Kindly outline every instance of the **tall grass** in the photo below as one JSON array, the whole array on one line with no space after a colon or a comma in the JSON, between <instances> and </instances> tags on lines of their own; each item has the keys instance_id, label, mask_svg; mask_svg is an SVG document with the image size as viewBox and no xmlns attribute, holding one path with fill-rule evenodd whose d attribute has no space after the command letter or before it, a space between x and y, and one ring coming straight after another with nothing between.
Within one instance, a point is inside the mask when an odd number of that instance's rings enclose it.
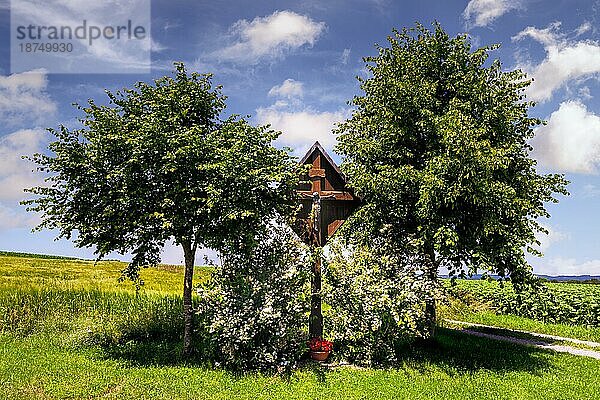
<instances>
[{"instance_id":1,"label":"tall grass","mask_svg":"<svg viewBox=\"0 0 600 400\"><path fill-rule=\"evenodd\" d=\"M142 294L81 289L60 290L48 288L43 289L32 288L24 290L20 289L0 290L0 335L5 334L15 337L26 338L40 336L60 337L63 346L74 348L96 348L107 357L124 359L139 364L170 364L183 362L181 354L183 325L182 300L178 295ZM185 361L196 363L209 361L213 353L208 344L208 336L198 328L195 333L195 356Z\"/></svg>"},{"instance_id":2,"label":"tall grass","mask_svg":"<svg viewBox=\"0 0 600 400\"><path fill-rule=\"evenodd\" d=\"M181 361L181 336L183 331L182 300L180 296L183 278L183 267L165 265L141 270L141 277L146 283L139 292L131 282L118 280L125 263L112 261L95 263L91 261L10 256L0 256L0 333L23 338L42 335L61 338L61 342L70 347L98 349L107 356L127 359L134 362L169 364ZM195 342L197 357L191 361L198 361L208 356L210 352L206 345L206 335L197 329ZM195 284L210 278L210 268L196 267Z\"/></svg>"},{"instance_id":3,"label":"tall grass","mask_svg":"<svg viewBox=\"0 0 600 400\"><path fill-rule=\"evenodd\" d=\"M172 328L182 327L182 303L180 297L172 295L134 294L122 292L105 292L95 289L90 290L82 289L61 290L48 288L31 288L29 289L11 289L0 292L0 328L2 332L10 332L20 335L27 335L47 331L62 331L82 325L100 322L105 329L111 326L118 327L126 324L138 327L143 324L140 329L148 333L163 330L167 327Z\"/></svg>"}]
</instances>

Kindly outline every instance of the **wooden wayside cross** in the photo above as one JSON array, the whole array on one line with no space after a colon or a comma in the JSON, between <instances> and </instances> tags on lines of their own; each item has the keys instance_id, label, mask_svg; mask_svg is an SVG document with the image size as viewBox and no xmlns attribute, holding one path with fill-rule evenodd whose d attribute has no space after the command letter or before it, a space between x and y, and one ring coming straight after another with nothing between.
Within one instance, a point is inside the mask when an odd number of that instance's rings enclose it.
<instances>
[{"instance_id":1,"label":"wooden wayside cross","mask_svg":"<svg viewBox=\"0 0 600 400\"><path fill-rule=\"evenodd\" d=\"M346 180L339 168L319 143L315 143L299 163L310 166L308 173L302 178L297 190L301 206L296 231L305 242L314 248L323 247L329 239L357 207L360 203L359 199L350 189L346 188ZM311 292L311 311L309 321L309 337L323 337L323 320L321 308L321 259L317 258L312 267Z\"/></svg>"}]
</instances>

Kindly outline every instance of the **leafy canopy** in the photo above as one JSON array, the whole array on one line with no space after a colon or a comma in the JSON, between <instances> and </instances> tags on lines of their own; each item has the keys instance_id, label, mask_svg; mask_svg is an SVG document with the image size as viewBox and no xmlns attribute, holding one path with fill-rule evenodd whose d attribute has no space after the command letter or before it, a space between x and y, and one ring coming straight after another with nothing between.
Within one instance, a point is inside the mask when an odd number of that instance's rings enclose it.
<instances>
[{"instance_id":1,"label":"leafy canopy","mask_svg":"<svg viewBox=\"0 0 600 400\"><path fill-rule=\"evenodd\" d=\"M500 61L487 62L489 54L497 45L473 50L466 34L451 38L437 22L432 31L419 24L415 28L396 31L388 39L390 47L378 47L378 56L365 58L371 77L359 80L364 94L352 100L356 108L351 118L339 126L337 151L345 157L342 167L358 194L364 197L364 205L355 218L355 231L364 232L364 237L382 237L411 246L418 252L429 256L429 268L436 271L439 266L447 266L452 274L461 274L483 268L518 281L529 275L524 249L539 254L531 245L536 242L535 233L544 230L537 219L549 216L544 206L546 202L556 202L553 193L566 194L566 180L560 175L542 175L535 170L536 162L530 156L533 128L543 122L527 114L534 103L526 101L525 90L531 81L520 71L503 71Z\"/></svg>"},{"instance_id":2,"label":"leafy canopy","mask_svg":"<svg viewBox=\"0 0 600 400\"><path fill-rule=\"evenodd\" d=\"M221 121L220 116L225 108L225 99L219 86L213 87L210 74L187 73L183 64L176 64L174 75L159 78L152 84L138 82L134 88L112 93L107 91L110 105L98 105L92 99L86 107L77 106L86 114L82 120L83 128L71 130L62 125L58 130L50 129L57 140L50 144L51 154L36 154L33 158L40 170L49 174L47 186L30 189L36 197L28 202L30 209L44 213L39 228L59 229L59 237L73 238L78 246L95 246L99 259L113 251L124 253L132 250L133 261L126 272L134 280L141 266L158 263L160 250L167 240L174 239L176 243L195 250L197 245L219 249L225 242L243 243L253 241L253 232L275 215L289 215L294 205L294 189L297 179L296 163L288 151L275 149L270 143L280 134L265 127L253 127L245 119L233 116Z\"/></svg>"}]
</instances>

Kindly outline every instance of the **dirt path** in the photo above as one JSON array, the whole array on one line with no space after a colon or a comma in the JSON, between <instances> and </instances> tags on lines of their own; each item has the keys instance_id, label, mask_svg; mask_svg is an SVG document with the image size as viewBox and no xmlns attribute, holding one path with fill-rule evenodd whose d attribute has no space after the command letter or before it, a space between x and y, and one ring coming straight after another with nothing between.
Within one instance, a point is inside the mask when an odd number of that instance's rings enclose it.
<instances>
[{"instance_id":1,"label":"dirt path","mask_svg":"<svg viewBox=\"0 0 600 400\"><path fill-rule=\"evenodd\" d=\"M544 349L552 350L558 352L566 353L594 358L600 360L600 351L593 350L574 347L563 344L564 342L568 342L594 348L600 348L600 343L544 334L529 332L528 331L516 330L485 325L452 320L444 320L445 322L456 325L465 326L460 331L467 334L497 340ZM508 332L512 332L516 334L524 334L545 340L528 339L504 335L482 332L470 329L467 327L478 328L483 328L493 330ZM547 340L562 342L561 344L555 344Z\"/></svg>"}]
</instances>

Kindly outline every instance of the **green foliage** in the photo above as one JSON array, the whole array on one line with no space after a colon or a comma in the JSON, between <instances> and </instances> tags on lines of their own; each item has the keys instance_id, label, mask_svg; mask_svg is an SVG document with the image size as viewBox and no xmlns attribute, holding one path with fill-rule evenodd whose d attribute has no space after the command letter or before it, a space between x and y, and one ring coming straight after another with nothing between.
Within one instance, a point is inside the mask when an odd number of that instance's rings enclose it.
<instances>
[{"instance_id":1,"label":"green foliage","mask_svg":"<svg viewBox=\"0 0 600 400\"><path fill-rule=\"evenodd\" d=\"M220 86L213 87L211 74L187 73L183 64L178 63L173 77L167 76L157 79L151 84L140 82L134 88L112 93L107 91L110 105L98 105L91 99L87 107L80 106L84 128L71 130L63 126L49 131L58 139L49 145L52 155L37 154L32 158L39 166L39 170L48 174L48 185L29 190L37 197L27 202L30 210L43 212L40 228L57 229L60 237L74 240L78 247L94 246L99 259L113 251L134 253L133 261L124 273L136 280L140 267L158 263L160 251L166 241L172 238L191 252L200 246L219 249L225 240L235 237L253 238L254 226L276 214L288 215L293 207L295 198L293 189L297 180L296 164L287 151L275 149L270 143L280 134L265 127L253 127L245 119L233 116L224 120L220 119L226 103Z\"/></svg>"},{"instance_id":2,"label":"green foliage","mask_svg":"<svg viewBox=\"0 0 600 400\"><path fill-rule=\"evenodd\" d=\"M206 326L211 338L212 346L216 351L216 360L219 365L236 370L264 370L271 369L288 370L294 367L299 358L307 350L305 346L309 288L307 284L310 263L306 251L291 231L283 225L270 223L255 239L254 245L245 252L237 250L222 253L222 266L216 266L211 279L199 288L200 300L200 319Z\"/></svg>"},{"instance_id":3,"label":"green foliage","mask_svg":"<svg viewBox=\"0 0 600 400\"><path fill-rule=\"evenodd\" d=\"M486 303L495 311L500 314L508 314L528 318L546 323L578 325L593 327L600 327L600 287L593 285L562 283L538 283L536 287L517 292L510 284L501 285L497 282L477 281L459 281L458 286L452 290L457 291L462 298L460 291L466 291L481 301Z\"/></svg>"},{"instance_id":4,"label":"green foliage","mask_svg":"<svg viewBox=\"0 0 600 400\"><path fill-rule=\"evenodd\" d=\"M413 338L422 336L424 322L422 300L428 296L441 294L434 282L421 278L418 261L400 249L394 253L383 246L373 249L366 247L359 247L350 252L334 243L330 251L329 260L324 271L325 282L324 299L329 308L325 311L326 331L336 345L336 352L354 363L373 365L388 365L396 363L400 357L399 346Z\"/></svg>"},{"instance_id":5,"label":"green foliage","mask_svg":"<svg viewBox=\"0 0 600 400\"><path fill-rule=\"evenodd\" d=\"M265 126L255 127L237 116L221 119L226 104L220 86L213 87L210 74L187 73L183 63L175 63L174 77L167 76L154 80L153 84L138 82L134 88L108 94L110 105L98 105L90 99L88 107L78 107L86 115L80 120L85 128L70 130L64 126L49 131L58 139L48 146L53 154L36 154L31 159L39 165L38 170L48 174L47 185L29 189L36 197L25 202L29 210L43 213L39 228L57 229L59 238L73 239L78 247L94 247L99 260L111 252L132 253L132 261L122 273L139 285L139 268L159 264L161 248L171 239L183 248L186 269L183 284L184 340L183 353L190 354L193 318L192 283L195 255L199 246L222 251L231 241L242 247L249 245L264 222L278 216L289 217L295 209L296 198L294 189L298 180L298 166L288 150L275 149L271 144L280 134Z\"/></svg>"},{"instance_id":6,"label":"green foliage","mask_svg":"<svg viewBox=\"0 0 600 400\"><path fill-rule=\"evenodd\" d=\"M502 276L510 276L516 284L531 275L524 250L538 254L530 245L536 243L535 233L544 231L537 218L548 217L544 203L555 202L554 193L566 194L566 180L560 175L537 174L529 143L540 120L528 116L529 108L534 104L525 100L525 89L531 83L521 71L503 71L500 61L487 62L489 54L497 45L473 50L466 34L450 38L438 23L432 32L421 25L395 33L388 38L389 47L378 47L379 55L365 58L370 77L360 80L364 94L351 101L357 107L351 118L339 126L337 151L345 157L342 167L351 185L363 199L364 204L354 220L354 228L367 238L386 237L422 255L427 276L434 277L440 265L447 267L452 275L475 272L480 269L492 271Z\"/></svg>"}]
</instances>

